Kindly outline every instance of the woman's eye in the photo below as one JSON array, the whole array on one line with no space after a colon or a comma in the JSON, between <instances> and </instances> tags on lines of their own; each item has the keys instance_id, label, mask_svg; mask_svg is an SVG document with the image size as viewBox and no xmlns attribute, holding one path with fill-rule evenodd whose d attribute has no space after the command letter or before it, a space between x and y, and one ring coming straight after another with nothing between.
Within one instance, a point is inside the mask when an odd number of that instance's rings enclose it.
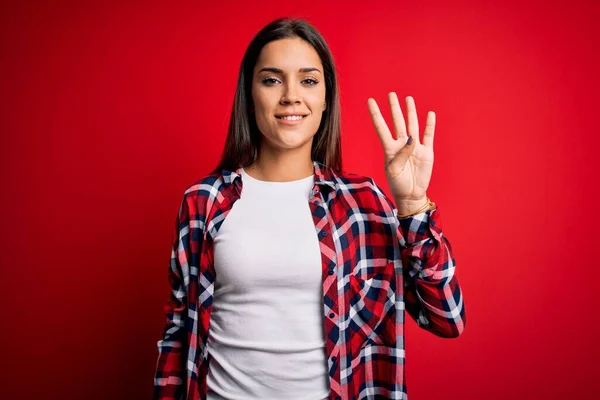
<instances>
[{"instance_id":1,"label":"woman's eye","mask_svg":"<svg viewBox=\"0 0 600 400\"><path fill-rule=\"evenodd\" d=\"M273 78L266 78L262 80L262 83L268 86L272 86L276 81L277 83L277 79Z\"/></svg>"},{"instance_id":2,"label":"woman's eye","mask_svg":"<svg viewBox=\"0 0 600 400\"><path fill-rule=\"evenodd\" d=\"M272 86L278 82L279 82L279 80L275 78L264 78L262 81L263 84L267 86ZM306 78L301 82L309 86L313 86L319 83L316 79L312 78Z\"/></svg>"}]
</instances>

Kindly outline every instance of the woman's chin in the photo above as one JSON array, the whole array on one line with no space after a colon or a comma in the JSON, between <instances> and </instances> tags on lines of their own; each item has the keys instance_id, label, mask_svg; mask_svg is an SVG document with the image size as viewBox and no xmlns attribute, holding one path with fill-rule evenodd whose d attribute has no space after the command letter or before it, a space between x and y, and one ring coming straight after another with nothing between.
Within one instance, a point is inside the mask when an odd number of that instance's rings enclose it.
<instances>
[{"instance_id":1,"label":"woman's chin","mask_svg":"<svg viewBox=\"0 0 600 400\"><path fill-rule=\"evenodd\" d=\"M307 137L299 134L293 135L295 134L289 134L292 132L286 132L288 133L279 136L276 144L278 148L285 150L291 150L301 148L305 146L310 146L312 137Z\"/></svg>"}]
</instances>

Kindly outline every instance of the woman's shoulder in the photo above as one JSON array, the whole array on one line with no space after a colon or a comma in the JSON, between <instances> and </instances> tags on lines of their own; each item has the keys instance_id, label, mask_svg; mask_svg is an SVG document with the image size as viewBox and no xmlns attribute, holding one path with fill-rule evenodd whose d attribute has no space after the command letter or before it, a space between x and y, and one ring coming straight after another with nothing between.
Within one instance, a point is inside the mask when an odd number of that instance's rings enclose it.
<instances>
[{"instance_id":1,"label":"woman's shoulder","mask_svg":"<svg viewBox=\"0 0 600 400\"><path fill-rule=\"evenodd\" d=\"M344 186L350 191L363 190L370 190L377 194L383 194L383 192L373 178L369 176L348 171L344 170L339 171L334 172L339 185Z\"/></svg>"},{"instance_id":2,"label":"woman's shoulder","mask_svg":"<svg viewBox=\"0 0 600 400\"><path fill-rule=\"evenodd\" d=\"M209 174L201 176L186 186L184 192L184 196L197 196L210 195L216 189L218 190L224 184L224 179L222 174L214 173Z\"/></svg>"},{"instance_id":3,"label":"woman's shoulder","mask_svg":"<svg viewBox=\"0 0 600 400\"><path fill-rule=\"evenodd\" d=\"M338 191L344 195L354 197L358 204L363 204L382 209L387 212L391 212L394 207L382 188L376 183L375 179L369 176L352 172L342 170L334 172L336 183L338 187Z\"/></svg>"},{"instance_id":4,"label":"woman's shoulder","mask_svg":"<svg viewBox=\"0 0 600 400\"><path fill-rule=\"evenodd\" d=\"M182 202L187 204L191 208L198 210L204 209L207 203L214 203L225 187L229 186L233 178L233 172L224 171L226 172L215 173L215 172L202 175L184 187Z\"/></svg>"}]
</instances>

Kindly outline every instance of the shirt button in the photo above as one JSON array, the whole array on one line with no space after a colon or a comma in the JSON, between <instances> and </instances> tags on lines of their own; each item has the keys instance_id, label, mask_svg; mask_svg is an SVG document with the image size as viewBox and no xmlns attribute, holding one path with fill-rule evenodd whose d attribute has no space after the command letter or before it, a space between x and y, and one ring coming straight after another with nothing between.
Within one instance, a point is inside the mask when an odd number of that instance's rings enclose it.
<instances>
[{"instance_id":1,"label":"shirt button","mask_svg":"<svg viewBox=\"0 0 600 400\"><path fill-rule=\"evenodd\" d=\"M330 269L329 271L328 269L328 275L333 275L334 273L334 271Z\"/></svg>"},{"instance_id":2,"label":"shirt button","mask_svg":"<svg viewBox=\"0 0 600 400\"><path fill-rule=\"evenodd\" d=\"M326 237L327 236L327 232L325 231L321 231L321 235L322 237Z\"/></svg>"},{"instance_id":3,"label":"shirt button","mask_svg":"<svg viewBox=\"0 0 600 400\"><path fill-rule=\"evenodd\" d=\"M329 316L329 317L333 319L335 316L335 314L334 313L330 313Z\"/></svg>"},{"instance_id":4,"label":"shirt button","mask_svg":"<svg viewBox=\"0 0 600 400\"><path fill-rule=\"evenodd\" d=\"M336 362L337 358L338 357L334 356L331 358L332 362Z\"/></svg>"}]
</instances>

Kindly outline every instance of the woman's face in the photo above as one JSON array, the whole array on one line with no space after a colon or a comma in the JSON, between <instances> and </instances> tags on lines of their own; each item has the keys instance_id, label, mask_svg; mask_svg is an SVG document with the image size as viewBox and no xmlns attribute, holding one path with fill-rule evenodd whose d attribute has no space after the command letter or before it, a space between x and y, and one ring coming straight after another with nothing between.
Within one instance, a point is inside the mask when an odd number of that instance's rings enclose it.
<instances>
[{"instance_id":1,"label":"woman's face","mask_svg":"<svg viewBox=\"0 0 600 400\"><path fill-rule=\"evenodd\" d=\"M268 147L275 150L286 150L304 148L310 153L313 138L319 128L325 105L325 80L321 60L312 46L300 38L287 38L270 42L263 47L253 71L252 96L257 125L262 134L261 148Z\"/></svg>"}]
</instances>

